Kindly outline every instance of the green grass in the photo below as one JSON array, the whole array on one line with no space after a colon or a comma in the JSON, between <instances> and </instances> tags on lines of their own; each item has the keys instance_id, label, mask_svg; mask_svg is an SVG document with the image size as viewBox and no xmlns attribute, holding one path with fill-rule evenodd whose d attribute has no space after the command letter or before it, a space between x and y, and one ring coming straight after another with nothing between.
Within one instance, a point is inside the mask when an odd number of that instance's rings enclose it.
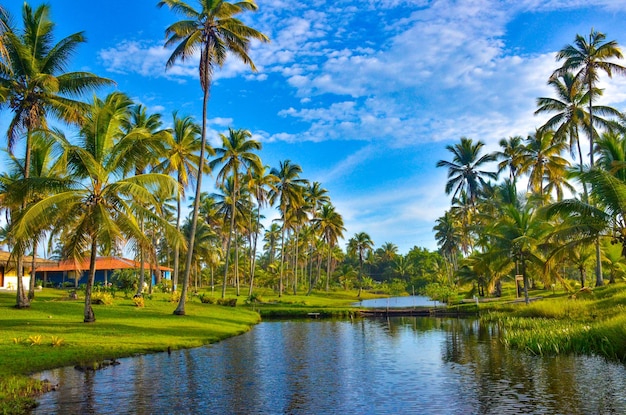
<instances>
[{"instance_id":1,"label":"green grass","mask_svg":"<svg viewBox=\"0 0 626 415\"><path fill-rule=\"evenodd\" d=\"M97 321L92 324L82 323L84 303L80 300L68 301L63 299L67 293L59 290L46 289L38 293L30 308L21 310L14 308L15 293L0 293L0 399L0 413L20 413L24 407L32 403L29 398L38 386L26 376L46 369L101 361L101 360L183 348L197 347L245 332L261 320L258 314L242 307L225 307L203 304L196 297L187 301L185 317L172 315L177 304L169 302L169 295L157 294L146 300L143 308L136 307L131 299L116 298L112 305L93 305Z\"/></svg>"},{"instance_id":2,"label":"green grass","mask_svg":"<svg viewBox=\"0 0 626 415\"><path fill-rule=\"evenodd\" d=\"M481 317L484 321L496 323L502 331L502 340L505 345L539 355L552 355L569 353L601 355L608 358L626 361L626 284L619 283L596 288L589 291L578 292L573 296L567 293L555 293L543 290L531 293L544 298L528 305L521 303L512 303L505 301L481 304Z\"/></svg>"}]
</instances>

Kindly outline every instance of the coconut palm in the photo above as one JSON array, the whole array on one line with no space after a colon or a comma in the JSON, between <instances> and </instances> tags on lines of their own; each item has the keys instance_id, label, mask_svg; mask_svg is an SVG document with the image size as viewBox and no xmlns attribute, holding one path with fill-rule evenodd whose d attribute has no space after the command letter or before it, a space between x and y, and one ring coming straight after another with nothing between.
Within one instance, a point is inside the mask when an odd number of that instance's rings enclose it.
<instances>
[{"instance_id":1,"label":"coconut palm","mask_svg":"<svg viewBox=\"0 0 626 415\"><path fill-rule=\"evenodd\" d=\"M508 139L502 139L498 142L502 150L495 153L495 159L500 161L498 164L498 175L506 169L509 169L509 180L514 183L517 179L520 162L520 154L523 147L522 142L522 136L513 136Z\"/></svg>"},{"instance_id":2,"label":"coconut palm","mask_svg":"<svg viewBox=\"0 0 626 415\"><path fill-rule=\"evenodd\" d=\"M165 67L171 68L179 59L183 61L193 58L198 50L200 51L199 72L200 83L203 94L203 101L200 156L197 171L204 172L207 125L206 127L208 98L216 67L222 67L228 55L233 55L239 58L255 72L256 68L248 53L251 41L255 39L265 42L270 41L264 34L246 25L235 16L247 11L255 11L258 5L252 0L242 0L235 3L219 0L200 0L199 10L180 0L163 0L158 3L158 7L167 6L176 13L184 15L185 19L170 25L166 30L166 46L176 46ZM188 251L183 286L183 291L188 283L191 265L195 231L197 224L201 189L202 175L199 173L196 187ZM185 315L184 300L185 296L181 294L181 301L174 314Z\"/></svg>"},{"instance_id":3,"label":"coconut palm","mask_svg":"<svg viewBox=\"0 0 626 415\"><path fill-rule=\"evenodd\" d=\"M359 264L359 271L358 275L359 285L359 289L357 297L360 297L362 289L362 285L361 282L363 274L363 264L366 254L372 250L374 244L371 238L367 233L363 232L359 232L354 235L348 242L348 251L352 254L358 256Z\"/></svg>"},{"instance_id":4,"label":"coconut palm","mask_svg":"<svg viewBox=\"0 0 626 415\"><path fill-rule=\"evenodd\" d=\"M64 251L67 257L80 261L86 251L90 255L90 266L85 295L84 322L95 322L95 317L91 304L91 294L95 276L95 266L98 247L102 245L110 246L128 238L139 244L149 244L148 237L141 232L136 216L150 217L154 222L159 220L160 205L154 196L159 189L173 195L177 186L176 181L166 175L152 173L136 175L120 179L118 175L127 159L129 146L122 126L128 117L131 101L122 93L112 93L103 101L96 97L86 116L86 120L81 128L78 144L72 144L61 134L53 135L64 149L68 162L68 171L72 181L60 191L27 208L13 231L18 238L31 235L37 224L42 222L55 223L57 227L67 229Z\"/></svg>"},{"instance_id":5,"label":"coconut palm","mask_svg":"<svg viewBox=\"0 0 626 415\"><path fill-rule=\"evenodd\" d=\"M279 179L275 184L275 189L270 192L270 200L272 204L277 204L277 207L281 214L282 227L281 234L281 255L279 285L279 296L282 296L284 271L285 247L285 234L288 228L287 223L288 215L288 211L303 206L305 202L303 193L308 181L299 177L302 171L301 167L297 164L293 164L290 160L280 161L278 168L272 168L271 173Z\"/></svg>"},{"instance_id":6,"label":"coconut palm","mask_svg":"<svg viewBox=\"0 0 626 415\"><path fill-rule=\"evenodd\" d=\"M38 128L48 128L47 119L50 114L64 122L75 123L81 122L87 105L72 98L104 85L112 84L112 81L87 72L63 72L77 48L85 39L82 32L76 33L64 38L57 43L53 43L54 24L50 19L50 6L44 3L34 10L25 2L22 9L23 28L21 33L9 26L6 18L0 19L3 23L2 43L8 58L0 60L0 108L8 107L13 114L7 131L8 149L12 152L16 141L22 136L26 137L24 164L24 177L28 178L30 170L32 143L32 133ZM17 292L17 307L28 307L29 303L24 293L21 276L22 260L23 252L18 251L16 256L18 277Z\"/></svg>"},{"instance_id":7,"label":"coconut palm","mask_svg":"<svg viewBox=\"0 0 626 415\"><path fill-rule=\"evenodd\" d=\"M565 149L566 143L562 141L553 140L553 132L548 130L538 130L533 134L529 135L526 140L521 156L521 164L519 170L520 175L529 174L528 188L542 199L544 195L548 196L553 189L557 195L558 200L562 199L564 187L573 191L573 187L563 180L570 163L564 158L560 156Z\"/></svg>"},{"instance_id":8,"label":"coconut palm","mask_svg":"<svg viewBox=\"0 0 626 415\"><path fill-rule=\"evenodd\" d=\"M548 80L548 85L552 86L556 94L556 98L546 97L537 98L537 109L534 114L548 113L553 114L540 129L544 131L550 130L554 131L554 139L561 141L565 141L569 143L570 152L573 156L577 153L581 170L584 164L582 152L579 139L579 127L588 131L589 115L584 107L587 103L590 94L585 94L581 87L582 85L575 77L572 73L567 72L559 76L553 76Z\"/></svg>"},{"instance_id":9,"label":"coconut palm","mask_svg":"<svg viewBox=\"0 0 626 415\"><path fill-rule=\"evenodd\" d=\"M229 127L229 135L219 134L222 141L222 147L215 149L216 154L216 158L210 162L211 169L215 169L219 165L223 165L217 175L217 180L222 186L230 176L233 181L231 212L235 212L241 188L241 174L251 174L251 172L261 170L263 167L261 160L254 152L261 149L261 143L253 139L250 131L242 129L235 130ZM235 215L231 213L226 252L226 260L224 282L227 279L229 255L233 234L236 239ZM222 298L225 298L225 283L222 290Z\"/></svg>"},{"instance_id":10,"label":"coconut palm","mask_svg":"<svg viewBox=\"0 0 626 415\"><path fill-rule=\"evenodd\" d=\"M437 162L436 167L448 167L448 181L445 188L446 194L453 194L454 200L461 191L465 191L468 196L471 205L473 205L480 192L481 187L486 183L486 179L496 179L496 173L487 171L481 169L485 164L496 160L495 154L489 154L479 155L485 144L481 141L474 143L471 138L461 137L460 143L453 145L447 145L445 148L453 154L453 158L452 162L441 160Z\"/></svg>"},{"instance_id":11,"label":"coconut palm","mask_svg":"<svg viewBox=\"0 0 626 415\"><path fill-rule=\"evenodd\" d=\"M600 71L611 77L613 73L620 74L626 74L626 68L614 62L613 59L622 59L622 53L616 41L605 41L606 35L591 29L588 39L577 34L574 43L566 46L557 53L556 57L557 61L564 60L562 66L555 71L553 76L563 75L568 72L573 72L575 81L585 85L587 97L589 121L587 125L590 143L590 166L594 167L594 147L595 133L594 128L597 121L594 117L593 100L602 92L596 87L599 81Z\"/></svg>"},{"instance_id":12,"label":"coconut palm","mask_svg":"<svg viewBox=\"0 0 626 415\"><path fill-rule=\"evenodd\" d=\"M249 296L251 296L253 291L255 270L258 234L261 230L261 209L269 204L269 192L275 189L275 184L279 178L268 172L269 168L264 166L260 169L252 171L248 178L247 186L252 196L253 194L257 204L256 224L254 230L251 234L252 238L251 245L251 262L250 277Z\"/></svg>"},{"instance_id":13,"label":"coconut palm","mask_svg":"<svg viewBox=\"0 0 626 415\"><path fill-rule=\"evenodd\" d=\"M519 265L519 269L524 281L524 295L526 303L529 303L528 289L529 285L528 267L533 266L537 269L543 269L545 259L540 249L540 245L544 242L551 226L542 215L539 209L530 202L526 202L521 208L511 205L504 206L502 215L489 232L494 244L489 251L490 255L496 255L505 260L514 261Z\"/></svg>"},{"instance_id":14,"label":"coconut palm","mask_svg":"<svg viewBox=\"0 0 626 415\"><path fill-rule=\"evenodd\" d=\"M458 221L450 211L446 211L442 217L439 217L436 221L436 225L432 228L435 233L435 238L442 254L447 260L451 266L452 270L456 270L458 266L457 257L461 242L461 238Z\"/></svg>"},{"instance_id":15,"label":"coconut palm","mask_svg":"<svg viewBox=\"0 0 626 415\"><path fill-rule=\"evenodd\" d=\"M185 190L192 180L197 177L197 166L199 162L199 154L201 145L200 138L201 131L199 126L194 122L191 116L179 117L177 112L173 112L173 118L172 139L166 149L166 156L160 165L156 166L155 171L170 174L175 174L180 187L181 192L176 195L177 208L176 209L176 228L180 231L181 224L182 200L185 196ZM174 249L173 275L172 280L173 290L177 290L179 270L180 245L176 245Z\"/></svg>"},{"instance_id":16,"label":"coconut palm","mask_svg":"<svg viewBox=\"0 0 626 415\"><path fill-rule=\"evenodd\" d=\"M264 248L268 254L268 264L274 263L275 259L276 246L281 236L282 228L276 223L272 223L269 228L265 229L264 238L265 243Z\"/></svg>"}]
</instances>

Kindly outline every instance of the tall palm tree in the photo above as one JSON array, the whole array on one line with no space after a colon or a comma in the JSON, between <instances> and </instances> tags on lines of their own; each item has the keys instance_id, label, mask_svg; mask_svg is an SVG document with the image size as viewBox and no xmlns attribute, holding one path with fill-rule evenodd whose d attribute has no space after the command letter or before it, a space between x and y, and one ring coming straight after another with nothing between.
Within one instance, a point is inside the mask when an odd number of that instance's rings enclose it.
<instances>
[{"instance_id":1,"label":"tall palm tree","mask_svg":"<svg viewBox=\"0 0 626 415\"><path fill-rule=\"evenodd\" d=\"M281 214L282 227L281 234L281 256L279 286L279 296L282 296L284 271L285 247L285 234L287 229L288 211L303 206L305 202L303 193L308 181L299 177L302 171L301 167L297 164L293 164L290 160L280 161L278 168L272 168L271 173L278 178L274 190L270 192L270 200L272 204L277 203L277 207Z\"/></svg>"},{"instance_id":2,"label":"tall palm tree","mask_svg":"<svg viewBox=\"0 0 626 415\"><path fill-rule=\"evenodd\" d=\"M123 152L128 155L123 162L123 170L125 174L132 173L136 175L145 173L148 168L153 169L166 154L166 146L173 141L170 131L162 128L161 114L156 113L148 114L147 109L144 105L139 104L131 106L129 116L123 123L123 130L127 140L123 140L129 148ZM137 249L140 263L139 282L136 295L141 297L145 284L145 263L146 251L152 251L152 246L139 245ZM145 224L144 218L139 218L141 227L144 232Z\"/></svg>"},{"instance_id":3,"label":"tall palm tree","mask_svg":"<svg viewBox=\"0 0 626 415\"><path fill-rule=\"evenodd\" d=\"M448 181L445 188L446 194L453 193L453 200L463 189L469 197L470 204L473 205L479 194L481 187L486 183L486 179L496 179L496 173L487 171L481 169L485 164L496 160L495 154L489 154L479 155L485 144L481 141L474 143L471 138L462 137L459 144L451 145L447 145L445 148L453 154L453 158L452 162L441 160L437 162L436 167L448 167Z\"/></svg>"},{"instance_id":4,"label":"tall palm tree","mask_svg":"<svg viewBox=\"0 0 626 415\"><path fill-rule=\"evenodd\" d=\"M498 142L502 150L495 153L495 159L500 161L498 164L498 175L506 169L509 169L509 180L512 182L516 182L520 163L520 155L523 147L522 142L522 136L511 136L508 140L503 138Z\"/></svg>"},{"instance_id":5,"label":"tall palm tree","mask_svg":"<svg viewBox=\"0 0 626 415\"><path fill-rule=\"evenodd\" d=\"M276 246L281 235L282 228L276 223L272 223L269 228L266 229L264 235L264 240L266 243L264 247L268 254L268 264L274 263L275 258Z\"/></svg>"},{"instance_id":6,"label":"tall palm tree","mask_svg":"<svg viewBox=\"0 0 626 415\"><path fill-rule=\"evenodd\" d=\"M358 255L359 265L359 272L358 276L359 282L359 289L357 297L360 297L362 289L363 268L363 264L365 256L368 252L372 250L374 244L371 238L368 234L364 232L360 232L355 234L348 242L348 251L354 254Z\"/></svg>"},{"instance_id":7,"label":"tall palm tree","mask_svg":"<svg viewBox=\"0 0 626 415\"><path fill-rule=\"evenodd\" d=\"M179 117L177 112L173 112L173 119L172 140L166 151L167 154L163 161L155 169L156 172L161 172L169 174L175 173L178 182L180 186L180 192L176 194L176 200L177 204L176 213L176 229L180 231L181 224L182 200L185 196L185 190L192 180L197 178L197 166L199 162L199 154L201 145L200 138L201 129L193 120L191 116ZM173 291L177 290L179 271L180 246L177 244L174 249L174 255L172 283Z\"/></svg>"},{"instance_id":8,"label":"tall palm tree","mask_svg":"<svg viewBox=\"0 0 626 415\"><path fill-rule=\"evenodd\" d=\"M24 165L24 177L28 178L30 170L33 131L40 128L47 128L47 116L51 115L67 123L81 123L87 105L72 98L101 86L112 84L112 81L87 72L64 72L70 58L81 43L86 42L82 31L66 37L54 44L53 37L55 25L50 19L50 5L42 4L34 10L25 2L22 9L23 30L19 33L7 24L7 19L2 19L4 24L2 42L9 58L0 60L0 108L8 106L13 114L7 132L8 148L12 152L16 140L24 134L26 138ZM24 295L21 277L23 251L16 254L18 278L17 291L17 307L29 307L29 301Z\"/></svg>"},{"instance_id":9,"label":"tall palm tree","mask_svg":"<svg viewBox=\"0 0 626 415\"><path fill-rule=\"evenodd\" d=\"M555 74L562 74L568 72L575 72L575 78L586 86L588 97L589 118L588 131L590 146L590 167L594 168L594 147L596 117L594 116L593 105L594 99L601 91L596 86L599 81L600 72L604 72L609 78L614 73L622 75L626 74L626 68L612 61L623 57L621 50L616 41L606 41L606 34L595 31L592 27L588 39L577 34L573 45L567 45L556 54L557 61L564 60L563 65L555 71ZM596 286L603 285L600 243L597 239L595 243L596 253Z\"/></svg>"},{"instance_id":10,"label":"tall palm tree","mask_svg":"<svg viewBox=\"0 0 626 415\"><path fill-rule=\"evenodd\" d=\"M206 144L207 121L207 108L210 89L216 67L222 67L228 55L232 54L240 59L255 72L256 68L248 53L251 41L255 39L265 42L270 41L264 34L246 25L235 17L243 12L257 10L257 4L252 0L243 0L233 3L221 0L199 0L200 6L199 10L180 0L163 0L158 3L158 7L167 6L175 12L184 15L185 19L170 25L166 30L166 46L176 46L166 65L168 68L173 66L178 59L184 61L191 58L200 50L199 74L201 88L203 93L203 101L200 156L197 170L203 173ZM195 231L197 224L201 190L202 174L199 173L196 187L188 252L183 287L188 284L191 265ZM181 294L181 301L174 314L185 315L184 300L185 296Z\"/></svg>"},{"instance_id":11,"label":"tall palm tree","mask_svg":"<svg viewBox=\"0 0 626 415\"><path fill-rule=\"evenodd\" d=\"M261 169L252 171L247 183L251 195L254 195L257 205L256 225L253 227L251 248L251 262L249 296L251 296L253 291L255 271L257 246L258 235L261 230L261 209L269 204L269 192L275 189L275 183L279 180L276 176L270 173L268 167L263 166Z\"/></svg>"},{"instance_id":12,"label":"tall palm tree","mask_svg":"<svg viewBox=\"0 0 626 415\"><path fill-rule=\"evenodd\" d=\"M91 304L91 294L96 272L95 266L98 247L102 245L111 245L129 238L140 244L147 244L149 240L139 227L137 216L149 217L155 221L159 220L160 205L154 196L160 190L173 195L178 184L170 176L152 173L136 175L120 179L118 175L129 154L128 136L124 134L123 125L128 116L128 111L132 102L122 93L112 93L103 101L96 98L90 108L80 132L78 144L71 144L61 133L54 136L66 153L71 181L56 193L28 207L13 231L18 238L31 234L39 222L55 223L57 227L68 229L64 250L67 257L81 261L85 252L90 254L90 266L85 295L84 322L95 322L95 317Z\"/></svg>"},{"instance_id":13,"label":"tall palm tree","mask_svg":"<svg viewBox=\"0 0 626 415\"><path fill-rule=\"evenodd\" d=\"M533 134L529 135L525 141L525 145L521 157L521 164L519 170L519 174L529 174L528 188L541 198L545 195L548 196L547 191L554 189L557 194L557 198L561 201L563 193L563 186L571 190L573 188L563 180L570 162L561 156L567 144L563 141L553 140L553 132L548 130L538 130ZM543 182L547 182L545 187Z\"/></svg>"},{"instance_id":14,"label":"tall palm tree","mask_svg":"<svg viewBox=\"0 0 626 415\"><path fill-rule=\"evenodd\" d=\"M591 29L588 39L577 33L574 44L567 45L556 54L557 61L564 60L563 65L554 72L555 76L563 75L568 72L575 72L574 79L586 86L589 119L588 126L588 131L590 143L590 166L594 167L594 144L595 136L594 127L596 122L594 118L593 105L594 98L601 92L597 87L599 80L600 72L604 72L611 78L613 73L626 75L626 68L612 61L616 59L622 59L622 53L616 41L605 41L606 35Z\"/></svg>"},{"instance_id":15,"label":"tall palm tree","mask_svg":"<svg viewBox=\"0 0 626 415\"><path fill-rule=\"evenodd\" d=\"M554 130L554 139L569 142L570 153L574 156L577 153L580 164L581 172L584 164L582 152L579 139L579 127L588 131L589 115L584 106L587 104L590 94L585 94L581 87L581 82L571 73L567 72L559 76L551 76L547 84L552 86L556 94L556 98L546 97L537 98L537 109L534 114L550 113L553 114L540 129L544 131L549 130Z\"/></svg>"},{"instance_id":16,"label":"tall palm tree","mask_svg":"<svg viewBox=\"0 0 626 415\"><path fill-rule=\"evenodd\" d=\"M232 205L231 209L230 222L226 252L226 260L224 282L227 280L229 256L233 234L236 239L237 236L235 222L235 216L236 206L241 188L241 174L251 174L252 171L260 171L263 167L260 157L253 152L261 149L261 143L253 139L250 131L242 129L235 130L229 127L229 135L219 134L222 141L222 147L215 149L216 157L210 164L212 170L219 165L223 165L217 175L218 183L224 184L230 176L233 181L233 185L231 201ZM222 298L225 298L225 282L222 289Z\"/></svg>"}]
</instances>

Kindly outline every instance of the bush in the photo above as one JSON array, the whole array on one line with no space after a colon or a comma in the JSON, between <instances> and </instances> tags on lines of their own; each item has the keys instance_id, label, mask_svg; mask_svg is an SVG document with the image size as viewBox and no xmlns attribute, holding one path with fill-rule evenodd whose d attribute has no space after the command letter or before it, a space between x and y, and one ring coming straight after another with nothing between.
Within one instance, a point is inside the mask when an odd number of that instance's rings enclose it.
<instances>
[{"instance_id":1,"label":"bush","mask_svg":"<svg viewBox=\"0 0 626 415\"><path fill-rule=\"evenodd\" d=\"M234 298L230 299L217 299L217 304L219 305L226 306L235 307L237 302L237 298Z\"/></svg>"},{"instance_id":2,"label":"bush","mask_svg":"<svg viewBox=\"0 0 626 415\"><path fill-rule=\"evenodd\" d=\"M97 304L110 305L114 303L113 297L110 293L106 292L93 292L91 298L93 304Z\"/></svg>"},{"instance_id":3,"label":"bush","mask_svg":"<svg viewBox=\"0 0 626 415\"><path fill-rule=\"evenodd\" d=\"M142 308L145 306L144 298L141 296L136 296L134 297L133 298L133 302L135 305L136 306Z\"/></svg>"},{"instance_id":4,"label":"bush","mask_svg":"<svg viewBox=\"0 0 626 415\"><path fill-rule=\"evenodd\" d=\"M170 280L162 279L160 283L156 285L156 290L157 290L163 293L168 293L172 291L172 281Z\"/></svg>"},{"instance_id":5,"label":"bush","mask_svg":"<svg viewBox=\"0 0 626 415\"><path fill-rule=\"evenodd\" d=\"M173 291L170 296L169 301L173 303L176 303L180 301L181 296L181 292L179 291Z\"/></svg>"},{"instance_id":6,"label":"bush","mask_svg":"<svg viewBox=\"0 0 626 415\"><path fill-rule=\"evenodd\" d=\"M263 299L262 298L259 294L254 293L248 297L245 301L245 304L249 305L252 304L256 304L263 303Z\"/></svg>"},{"instance_id":7,"label":"bush","mask_svg":"<svg viewBox=\"0 0 626 415\"><path fill-rule=\"evenodd\" d=\"M216 299L206 293L202 293L198 296L201 302L207 304L215 304Z\"/></svg>"}]
</instances>

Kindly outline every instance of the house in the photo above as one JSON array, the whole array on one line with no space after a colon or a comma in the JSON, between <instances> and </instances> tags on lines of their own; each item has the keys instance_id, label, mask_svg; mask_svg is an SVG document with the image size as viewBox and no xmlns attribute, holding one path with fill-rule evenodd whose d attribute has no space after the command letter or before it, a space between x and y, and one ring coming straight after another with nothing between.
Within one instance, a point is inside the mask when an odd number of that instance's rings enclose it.
<instances>
[{"instance_id":1,"label":"house","mask_svg":"<svg viewBox=\"0 0 626 415\"><path fill-rule=\"evenodd\" d=\"M10 252L0 251L0 289L15 290L17 289L17 279L15 258ZM32 263L33 259L32 256L24 256L24 262L23 260L24 270L22 282L25 288L29 287L30 281ZM54 261L35 257L35 267L46 266L54 266L58 262Z\"/></svg>"},{"instance_id":2,"label":"house","mask_svg":"<svg viewBox=\"0 0 626 415\"><path fill-rule=\"evenodd\" d=\"M90 266L89 262L89 258L85 258L80 263L73 260L64 260L53 265L37 267L35 272L36 278L41 280L45 283L51 283L55 286L62 285L64 282L69 281L76 285L87 283L88 275ZM112 273L117 270L128 269L134 269L139 270L141 263L131 259L109 256L111 257L98 257L96 260L96 268L95 283L107 284L110 280ZM159 266L162 273L162 278L167 280L171 279L171 273L174 269L163 266ZM151 271L151 267L149 263L144 263L145 274L147 282ZM152 284L156 284L156 276L154 272L152 274Z\"/></svg>"}]
</instances>

